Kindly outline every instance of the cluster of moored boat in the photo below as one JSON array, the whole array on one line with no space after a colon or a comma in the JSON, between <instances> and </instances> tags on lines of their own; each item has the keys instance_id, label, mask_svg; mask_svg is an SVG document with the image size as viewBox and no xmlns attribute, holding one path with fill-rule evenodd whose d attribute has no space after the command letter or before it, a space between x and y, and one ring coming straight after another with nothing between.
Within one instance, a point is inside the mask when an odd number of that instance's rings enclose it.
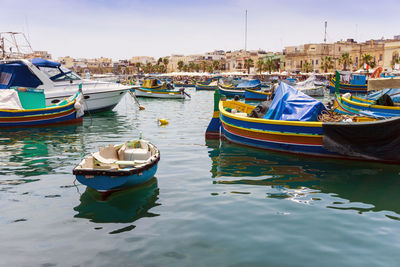
<instances>
[{"instance_id":1,"label":"cluster of moored boat","mask_svg":"<svg viewBox=\"0 0 400 267\"><path fill-rule=\"evenodd\" d=\"M218 138L223 137L234 143L265 149L308 155L398 163L400 162L400 108L397 104L400 99L400 85L399 78L372 78L367 81L361 77L353 77L351 86L340 81L340 73L331 78L328 88L334 88L334 104L328 108L312 96L324 96L326 87L312 76L300 83L289 79L281 81L261 81L257 79L250 79L215 77L202 81L190 79L183 81L162 81L155 77L137 81L133 80L126 84L96 81L84 79L57 63L42 59L14 59L0 61L0 123L0 127L25 127L65 123L80 123L84 113L110 110L116 106L124 95L128 92L134 97L145 97L167 99L184 99L191 96L185 91L185 87L193 87L197 90L214 90L214 114L206 132L206 138ZM83 159L73 170L78 181L101 192L107 192L137 185L146 182L154 176L160 159L160 152L155 145L140 138L117 145L109 145ZM262 101L257 107L238 100ZM375 93L362 97L353 93L367 93L368 89L375 90ZM232 97L236 100L225 100Z\"/></svg>"}]
</instances>

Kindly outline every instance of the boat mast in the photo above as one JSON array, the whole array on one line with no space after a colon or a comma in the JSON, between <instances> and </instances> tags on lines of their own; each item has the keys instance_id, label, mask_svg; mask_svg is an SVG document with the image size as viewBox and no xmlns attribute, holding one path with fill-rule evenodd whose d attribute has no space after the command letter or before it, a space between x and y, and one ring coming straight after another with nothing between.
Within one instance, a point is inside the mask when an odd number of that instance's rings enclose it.
<instances>
[{"instance_id":1,"label":"boat mast","mask_svg":"<svg viewBox=\"0 0 400 267\"><path fill-rule=\"evenodd\" d=\"M247 9L245 12L245 52L247 52Z\"/></svg>"},{"instance_id":2,"label":"boat mast","mask_svg":"<svg viewBox=\"0 0 400 267\"><path fill-rule=\"evenodd\" d=\"M324 39L324 43L326 43L327 39L327 21L325 21L325 30Z\"/></svg>"}]
</instances>

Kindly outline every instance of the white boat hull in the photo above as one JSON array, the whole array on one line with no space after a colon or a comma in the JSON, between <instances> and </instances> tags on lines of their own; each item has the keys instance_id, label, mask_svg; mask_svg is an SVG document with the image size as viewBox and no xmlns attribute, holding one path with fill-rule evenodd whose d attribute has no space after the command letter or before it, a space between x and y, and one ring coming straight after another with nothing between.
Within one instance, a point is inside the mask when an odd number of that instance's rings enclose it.
<instances>
[{"instance_id":1,"label":"white boat hull","mask_svg":"<svg viewBox=\"0 0 400 267\"><path fill-rule=\"evenodd\" d=\"M185 97L185 95L181 93L177 94L161 92L160 93L143 90L139 88L136 88L135 91L135 95L139 97L157 98L170 99L184 99Z\"/></svg>"},{"instance_id":2,"label":"white boat hull","mask_svg":"<svg viewBox=\"0 0 400 267\"><path fill-rule=\"evenodd\" d=\"M84 97L84 108L85 112L95 112L108 110L112 110L119 102L122 98L128 91L132 87L125 86L115 83L88 82L82 84L82 90ZM70 96L79 89L79 84L62 85L61 84L49 89L45 89L46 100L46 104L50 105L57 103Z\"/></svg>"}]
</instances>

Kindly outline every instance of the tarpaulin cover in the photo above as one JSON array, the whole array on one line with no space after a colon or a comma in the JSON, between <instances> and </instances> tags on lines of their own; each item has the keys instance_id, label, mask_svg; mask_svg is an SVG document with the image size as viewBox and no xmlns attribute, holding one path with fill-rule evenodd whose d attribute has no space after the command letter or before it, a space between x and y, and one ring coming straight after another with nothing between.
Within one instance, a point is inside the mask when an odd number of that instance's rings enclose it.
<instances>
[{"instance_id":1,"label":"tarpaulin cover","mask_svg":"<svg viewBox=\"0 0 400 267\"><path fill-rule=\"evenodd\" d=\"M42 58L35 58L31 60L32 64L33 64L38 67L51 67L53 68L61 66L61 64L57 62L54 62L46 60Z\"/></svg>"},{"instance_id":2,"label":"tarpaulin cover","mask_svg":"<svg viewBox=\"0 0 400 267\"><path fill-rule=\"evenodd\" d=\"M238 89L243 88L247 88L258 87L256 86L260 85L260 80L256 79L252 80L242 80L237 86Z\"/></svg>"},{"instance_id":3,"label":"tarpaulin cover","mask_svg":"<svg viewBox=\"0 0 400 267\"><path fill-rule=\"evenodd\" d=\"M4 64L0 64L0 89L6 89L11 87L16 86L35 88L43 83L29 70L29 69L26 65L21 62L13 62L15 63Z\"/></svg>"},{"instance_id":4,"label":"tarpaulin cover","mask_svg":"<svg viewBox=\"0 0 400 267\"><path fill-rule=\"evenodd\" d=\"M392 101L396 103L400 103L400 89L384 89L368 95L367 98L369 100L376 100L385 94L389 95L391 97Z\"/></svg>"},{"instance_id":5,"label":"tarpaulin cover","mask_svg":"<svg viewBox=\"0 0 400 267\"><path fill-rule=\"evenodd\" d=\"M23 110L18 94L15 90L7 89L3 89L5 90L0 90L0 109L5 110Z\"/></svg>"},{"instance_id":6,"label":"tarpaulin cover","mask_svg":"<svg viewBox=\"0 0 400 267\"><path fill-rule=\"evenodd\" d=\"M325 106L319 101L305 94L300 91L295 89L291 86L283 82L281 82L279 86L275 92L275 96L267 113L264 117L264 119L282 120L297 121L317 121L317 118L323 110L326 110Z\"/></svg>"},{"instance_id":7,"label":"tarpaulin cover","mask_svg":"<svg viewBox=\"0 0 400 267\"><path fill-rule=\"evenodd\" d=\"M323 123L323 147L329 151L338 153L342 155L367 159L372 160L393 161L400 162L400 118L397 117L392 119L381 120L376 122L350 123Z\"/></svg>"}]
</instances>

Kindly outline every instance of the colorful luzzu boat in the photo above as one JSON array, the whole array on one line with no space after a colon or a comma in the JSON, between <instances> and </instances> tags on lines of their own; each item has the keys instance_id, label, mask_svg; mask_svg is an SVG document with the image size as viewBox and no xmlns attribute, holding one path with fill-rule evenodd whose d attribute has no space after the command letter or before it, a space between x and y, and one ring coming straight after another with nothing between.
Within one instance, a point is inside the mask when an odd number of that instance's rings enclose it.
<instances>
[{"instance_id":1,"label":"colorful luzzu boat","mask_svg":"<svg viewBox=\"0 0 400 267\"><path fill-rule=\"evenodd\" d=\"M174 99L184 99L186 94L183 89L179 90L174 90L169 89L165 83L161 83L159 80L155 79L147 79L143 81L143 85L141 87L134 89L135 95L139 97L157 98Z\"/></svg>"},{"instance_id":2,"label":"colorful luzzu boat","mask_svg":"<svg viewBox=\"0 0 400 267\"><path fill-rule=\"evenodd\" d=\"M339 83L339 92L341 93L345 93L362 94L366 94L368 91L368 86L364 75L356 75L351 81L350 83L346 83L342 82ZM335 91L335 84L336 80L332 77L329 82L329 85L330 93L334 93Z\"/></svg>"},{"instance_id":3,"label":"colorful luzzu boat","mask_svg":"<svg viewBox=\"0 0 400 267\"><path fill-rule=\"evenodd\" d=\"M264 101L269 99L271 95L271 92L259 91L258 89L258 91L250 89L245 89L245 100L252 101Z\"/></svg>"},{"instance_id":4,"label":"colorful luzzu boat","mask_svg":"<svg viewBox=\"0 0 400 267\"><path fill-rule=\"evenodd\" d=\"M18 127L37 126L68 123L81 122L84 113L83 100L81 93L79 92L67 99L65 99L57 104L46 106L45 100L45 96L42 89L16 87L12 89L4 89L0 90L0 127Z\"/></svg>"},{"instance_id":5,"label":"colorful luzzu boat","mask_svg":"<svg viewBox=\"0 0 400 267\"><path fill-rule=\"evenodd\" d=\"M389 117L400 116L400 106L390 106L378 105L372 100L368 100L348 94L341 95L339 94L335 94L335 99L334 103L335 111L343 114L354 115L358 115L360 114L365 116L378 117L376 118Z\"/></svg>"},{"instance_id":6,"label":"colorful luzzu boat","mask_svg":"<svg viewBox=\"0 0 400 267\"><path fill-rule=\"evenodd\" d=\"M100 192L105 192L127 188L142 184L154 177L160 157L160 152L154 145L144 140L137 140L118 145L110 145L105 147L85 158L73 169L73 173L79 182Z\"/></svg>"},{"instance_id":7,"label":"colorful luzzu boat","mask_svg":"<svg viewBox=\"0 0 400 267\"><path fill-rule=\"evenodd\" d=\"M212 91L218 89L218 81L214 80L215 81L210 81L202 82L198 81L195 86L196 90L205 90Z\"/></svg>"},{"instance_id":8,"label":"colorful luzzu boat","mask_svg":"<svg viewBox=\"0 0 400 267\"><path fill-rule=\"evenodd\" d=\"M255 80L243 80L239 83L237 85L235 84L231 84L227 85L225 84L220 84L219 87L220 94L222 94L228 97L235 97L233 96L245 97L245 90L248 89L255 90L259 90L261 87L261 82L257 79Z\"/></svg>"},{"instance_id":9,"label":"colorful luzzu boat","mask_svg":"<svg viewBox=\"0 0 400 267\"><path fill-rule=\"evenodd\" d=\"M391 163L400 163L400 118L361 122L343 122L337 123L316 121L316 119L323 109L319 104L308 105L313 99L282 82L275 93L275 97L266 115L260 118L250 117L252 112L257 107L236 101L219 101L219 93L215 93L215 105L213 117L206 131L206 139L216 139L223 137L234 143L264 149L299 154L348 159L367 160ZM305 106L299 111L299 105ZM290 102L295 105L290 108Z\"/></svg>"}]
</instances>

